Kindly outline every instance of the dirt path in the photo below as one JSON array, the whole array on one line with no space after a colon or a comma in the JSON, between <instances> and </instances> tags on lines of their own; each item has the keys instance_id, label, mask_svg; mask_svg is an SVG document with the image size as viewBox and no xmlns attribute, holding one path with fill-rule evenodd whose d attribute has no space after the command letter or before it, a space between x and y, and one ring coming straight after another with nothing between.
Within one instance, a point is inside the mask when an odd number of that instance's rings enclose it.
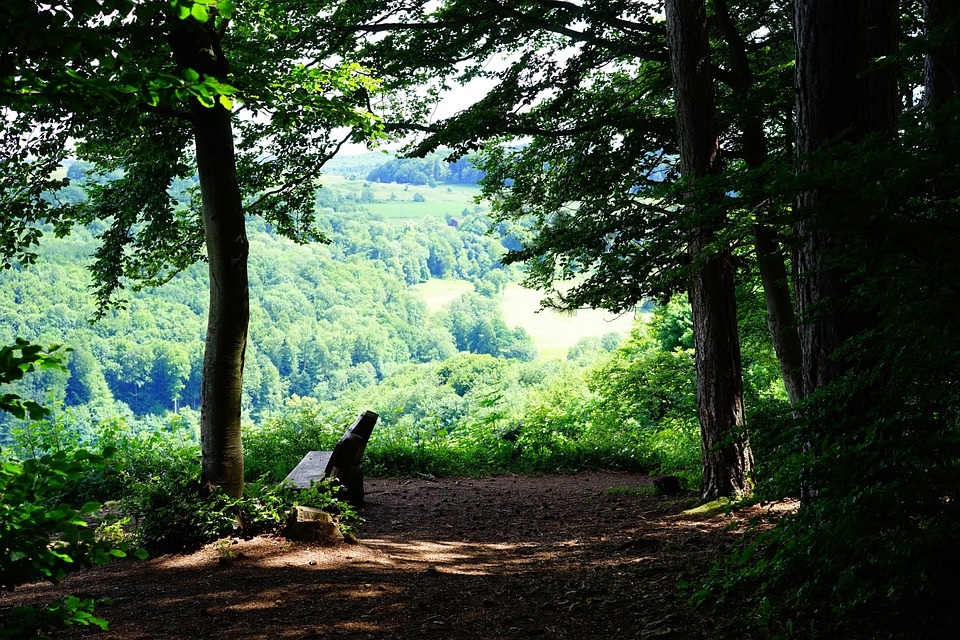
<instances>
[{"instance_id":1,"label":"dirt path","mask_svg":"<svg viewBox=\"0 0 960 640\"><path fill-rule=\"evenodd\" d=\"M703 571L732 538L725 517L690 519L679 515L691 503L636 492L651 487L651 478L634 474L591 473L567 476L424 480L368 480L361 544L324 548L267 537L231 542L231 562L221 562L222 549L213 544L191 555L164 556L144 562L123 562L74 574L58 589L42 585L27 587L0 598L0 607L47 600L69 592L107 601L97 612L111 622L109 632L80 628L64 638L145 639L177 638L231 640L316 639L467 640L505 638L583 639L722 638L713 621L688 608L678 590L679 581Z\"/></svg>"}]
</instances>

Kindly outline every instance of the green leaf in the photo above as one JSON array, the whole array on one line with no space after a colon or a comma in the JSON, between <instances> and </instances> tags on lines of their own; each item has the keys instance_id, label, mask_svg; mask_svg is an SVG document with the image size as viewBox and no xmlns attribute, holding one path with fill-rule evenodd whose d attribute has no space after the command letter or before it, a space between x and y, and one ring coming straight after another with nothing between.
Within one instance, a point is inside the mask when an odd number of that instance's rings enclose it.
<instances>
[{"instance_id":1,"label":"green leaf","mask_svg":"<svg viewBox=\"0 0 960 640\"><path fill-rule=\"evenodd\" d=\"M231 18L235 9L235 3L231 0L221 0L215 5L220 15L227 19Z\"/></svg>"},{"instance_id":2,"label":"green leaf","mask_svg":"<svg viewBox=\"0 0 960 640\"><path fill-rule=\"evenodd\" d=\"M216 103L211 96L200 93L196 94L197 100L205 107L210 108L215 107Z\"/></svg>"},{"instance_id":3,"label":"green leaf","mask_svg":"<svg viewBox=\"0 0 960 640\"><path fill-rule=\"evenodd\" d=\"M232 110L233 102L228 96L224 95L220 95L218 98L219 103L228 111Z\"/></svg>"},{"instance_id":4,"label":"green leaf","mask_svg":"<svg viewBox=\"0 0 960 640\"><path fill-rule=\"evenodd\" d=\"M91 501L86 503L81 507L80 512L82 514L92 514L98 512L101 507L101 503Z\"/></svg>"},{"instance_id":5,"label":"green leaf","mask_svg":"<svg viewBox=\"0 0 960 640\"><path fill-rule=\"evenodd\" d=\"M195 82L199 81L200 77L199 73L192 69L189 68L182 70L181 75L189 82ZM197 4L193 6L198 6Z\"/></svg>"},{"instance_id":6,"label":"green leaf","mask_svg":"<svg viewBox=\"0 0 960 640\"><path fill-rule=\"evenodd\" d=\"M195 3L192 7L190 11L192 17L199 22L205 23L209 18L209 12L207 6L199 3Z\"/></svg>"}]
</instances>

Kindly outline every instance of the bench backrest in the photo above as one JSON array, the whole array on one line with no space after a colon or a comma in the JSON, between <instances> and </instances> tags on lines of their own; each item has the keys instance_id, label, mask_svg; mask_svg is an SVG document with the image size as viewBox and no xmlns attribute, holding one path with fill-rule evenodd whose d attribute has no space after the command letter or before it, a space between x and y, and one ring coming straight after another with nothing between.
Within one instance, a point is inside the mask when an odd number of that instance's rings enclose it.
<instances>
[{"instance_id":1,"label":"bench backrest","mask_svg":"<svg viewBox=\"0 0 960 640\"><path fill-rule=\"evenodd\" d=\"M328 477L336 476L338 471L361 465L362 456L379 416L371 411L364 411L338 441L326 466L324 475Z\"/></svg>"}]
</instances>

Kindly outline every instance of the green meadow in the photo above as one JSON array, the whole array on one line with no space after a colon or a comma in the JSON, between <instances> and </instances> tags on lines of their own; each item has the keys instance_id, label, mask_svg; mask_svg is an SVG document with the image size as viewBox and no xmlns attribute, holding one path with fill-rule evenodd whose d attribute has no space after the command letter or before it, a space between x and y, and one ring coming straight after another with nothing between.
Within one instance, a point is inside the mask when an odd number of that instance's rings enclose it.
<instances>
[{"instance_id":1,"label":"green meadow","mask_svg":"<svg viewBox=\"0 0 960 640\"><path fill-rule=\"evenodd\" d=\"M374 214L390 220L400 221L425 217L434 217L443 218L448 215L458 218L466 208L472 211L489 209L484 205L478 205L476 199L480 194L480 187L474 186L441 184L436 186L373 182L326 174L323 179L324 188L355 201L361 206ZM362 201L362 194L366 186L373 192L373 202ZM424 201L417 202L414 197L419 194Z\"/></svg>"},{"instance_id":2,"label":"green meadow","mask_svg":"<svg viewBox=\"0 0 960 640\"><path fill-rule=\"evenodd\" d=\"M586 309L563 313L553 309L540 309L541 294L511 282L501 296L504 321L511 328L522 327L530 334L542 359L564 359L570 348L585 337L600 337L613 331L627 338L634 322L634 313L614 314L601 310ZM441 311L462 294L473 290L472 283L460 280L446 280L432 279L428 282L411 287L425 299L429 312L434 313Z\"/></svg>"}]
</instances>

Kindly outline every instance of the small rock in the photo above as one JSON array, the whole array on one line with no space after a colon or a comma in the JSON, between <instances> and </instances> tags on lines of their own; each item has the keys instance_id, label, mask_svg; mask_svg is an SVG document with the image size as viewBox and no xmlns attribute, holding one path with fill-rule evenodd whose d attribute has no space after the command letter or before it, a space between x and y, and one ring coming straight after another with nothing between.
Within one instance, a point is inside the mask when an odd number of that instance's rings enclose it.
<instances>
[{"instance_id":1,"label":"small rock","mask_svg":"<svg viewBox=\"0 0 960 640\"><path fill-rule=\"evenodd\" d=\"M658 495L676 495L681 493L682 491L680 480L677 476L669 475L654 479L654 485Z\"/></svg>"},{"instance_id":2,"label":"small rock","mask_svg":"<svg viewBox=\"0 0 960 640\"><path fill-rule=\"evenodd\" d=\"M284 536L291 540L305 542L314 542L326 545L338 544L344 540L344 536L330 514L317 509L302 506L298 506L289 514L284 531Z\"/></svg>"}]
</instances>

